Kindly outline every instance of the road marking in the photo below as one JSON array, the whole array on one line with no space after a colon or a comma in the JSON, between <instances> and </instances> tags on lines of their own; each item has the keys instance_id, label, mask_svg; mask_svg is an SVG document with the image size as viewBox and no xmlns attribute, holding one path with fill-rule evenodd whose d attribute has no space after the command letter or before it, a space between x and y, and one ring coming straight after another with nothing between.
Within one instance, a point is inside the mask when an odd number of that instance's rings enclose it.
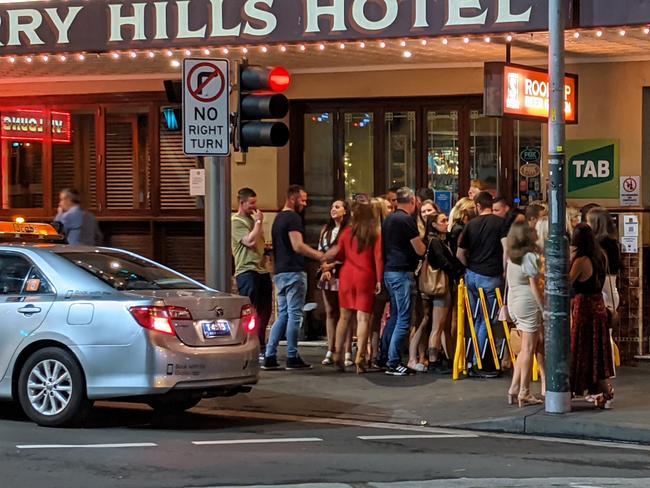
<instances>
[{"instance_id":1,"label":"road marking","mask_svg":"<svg viewBox=\"0 0 650 488\"><path fill-rule=\"evenodd\" d=\"M225 445L248 444L259 444L282 443L291 443L314 442L323 442L323 439L315 437L307 437L305 438L284 438L262 439L235 439L225 440L203 441L192 441L192 444L200 446L203 445Z\"/></svg>"},{"instance_id":2,"label":"road marking","mask_svg":"<svg viewBox=\"0 0 650 488\"><path fill-rule=\"evenodd\" d=\"M16 445L16 448L21 449L68 449L87 448L91 449L104 448L125 448L148 447L157 447L158 445L154 443L122 443L120 444L45 444L23 445Z\"/></svg>"},{"instance_id":3,"label":"road marking","mask_svg":"<svg viewBox=\"0 0 650 488\"><path fill-rule=\"evenodd\" d=\"M425 439L433 439L456 438L478 438L479 436L475 434L417 434L415 435L391 435L369 436L358 436L357 438L361 440L392 440Z\"/></svg>"}]
</instances>

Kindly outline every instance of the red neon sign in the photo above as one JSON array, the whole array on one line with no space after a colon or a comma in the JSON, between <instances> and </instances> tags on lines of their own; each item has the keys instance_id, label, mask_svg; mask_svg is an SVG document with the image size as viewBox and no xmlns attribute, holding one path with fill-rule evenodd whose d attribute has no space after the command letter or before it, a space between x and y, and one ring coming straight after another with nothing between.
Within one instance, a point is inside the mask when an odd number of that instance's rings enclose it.
<instances>
[{"instance_id":1,"label":"red neon sign","mask_svg":"<svg viewBox=\"0 0 650 488\"><path fill-rule=\"evenodd\" d=\"M67 112L63 112L40 110L19 109L12 111L3 111L0 115L0 138L4 140L21 141L34 141L41 142L45 140L46 136L46 129L49 123L51 141L54 143L71 143L71 114Z\"/></svg>"}]
</instances>

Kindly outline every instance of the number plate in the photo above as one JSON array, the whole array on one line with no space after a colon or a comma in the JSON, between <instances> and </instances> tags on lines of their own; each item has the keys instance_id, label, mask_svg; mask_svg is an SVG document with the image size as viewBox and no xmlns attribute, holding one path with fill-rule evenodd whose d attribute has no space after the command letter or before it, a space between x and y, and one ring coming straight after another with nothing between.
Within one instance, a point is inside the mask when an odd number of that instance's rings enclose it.
<instances>
[{"instance_id":1,"label":"number plate","mask_svg":"<svg viewBox=\"0 0 650 488\"><path fill-rule=\"evenodd\" d=\"M226 320L216 320L218 321L204 322L202 325L204 338L208 339L230 335L231 331L229 322Z\"/></svg>"}]
</instances>

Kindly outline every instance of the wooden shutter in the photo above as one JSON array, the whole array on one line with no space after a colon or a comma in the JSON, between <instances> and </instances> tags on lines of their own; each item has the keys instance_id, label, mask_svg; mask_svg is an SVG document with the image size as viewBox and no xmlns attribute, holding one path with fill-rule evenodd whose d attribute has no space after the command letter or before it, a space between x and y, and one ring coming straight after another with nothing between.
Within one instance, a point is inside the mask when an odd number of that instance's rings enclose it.
<instances>
[{"instance_id":1,"label":"wooden shutter","mask_svg":"<svg viewBox=\"0 0 650 488\"><path fill-rule=\"evenodd\" d=\"M106 199L108 208L119 209L131 209L135 207L134 192L135 175L134 175L137 162L134 135L135 130L133 122L125 121L109 120L106 124Z\"/></svg>"},{"instance_id":2,"label":"wooden shutter","mask_svg":"<svg viewBox=\"0 0 650 488\"><path fill-rule=\"evenodd\" d=\"M160 199L162 209L181 209L196 208L196 198L189 195L189 170L196 167L196 158L186 156L183 152L182 132L166 130L163 119L160 131Z\"/></svg>"}]
</instances>

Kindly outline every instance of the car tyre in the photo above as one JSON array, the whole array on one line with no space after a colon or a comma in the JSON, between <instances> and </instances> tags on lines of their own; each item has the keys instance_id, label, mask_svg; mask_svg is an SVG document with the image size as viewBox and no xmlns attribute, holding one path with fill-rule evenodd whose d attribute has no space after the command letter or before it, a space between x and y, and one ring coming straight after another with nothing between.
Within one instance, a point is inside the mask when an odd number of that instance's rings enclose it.
<instances>
[{"instance_id":1,"label":"car tyre","mask_svg":"<svg viewBox=\"0 0 650 488\"><path fill-rule=\"evenodd\" d=\"M180 414L196 406L202 399L200 396L190 396L183 398L167 398L163 397L150 399L147 403L154 411L156 414L169 415Z\"/></svg>"},{"instance_id":2,"label":"car tyre","mask_svg":"<svg viewBox=\"0 0 650 488\"><path fill-rule=\"evenodd\" d=\"M74 356L68 351L54 347L49 347L37 351L30 356L24 364L21 370L18 381L18 399L25 414L33 421L41 426L54 427L70 426L84 421L92 406L92 402L87 399L86 394L84 374L81 367Z\"/></svg>"}]
</instances>

